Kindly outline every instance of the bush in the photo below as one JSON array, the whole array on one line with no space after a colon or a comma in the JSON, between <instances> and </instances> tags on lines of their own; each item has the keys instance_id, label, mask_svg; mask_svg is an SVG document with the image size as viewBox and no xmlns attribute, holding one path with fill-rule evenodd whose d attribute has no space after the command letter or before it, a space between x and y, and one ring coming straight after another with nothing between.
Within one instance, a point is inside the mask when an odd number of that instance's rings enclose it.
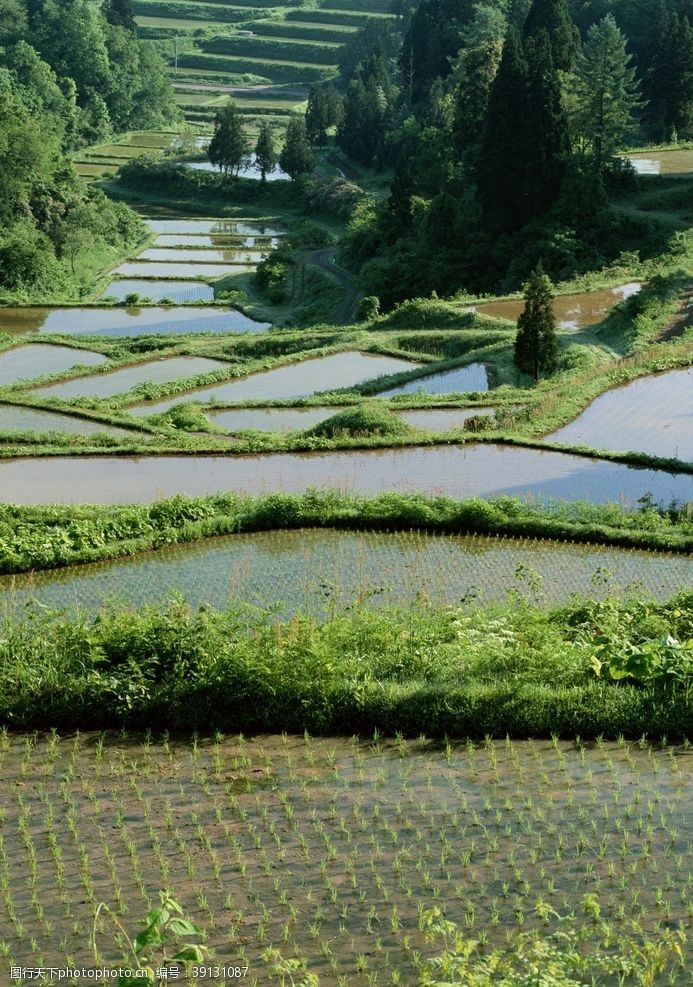
<instances>
[{"instance_id":1,"label":"bush","mask_svg":"<svg viewBox=\"0 0 693 987\"><path fill-rule=\"evenodd\" d=\"M393 436L404 435L411 431L411 427L387 409L374 405L364 405L360 407L345 410L327 419L308 430L304 434L322 437L333 437L346 434L354 436L376 435L383 436Z\"/></svg>"},{"instance_id":2,"label":"bush","mask_svg":"<svg viewBox=\"0 0 693 987\"><path fill-rule=\"evenodd\" d=\"M357 316L358 321L367 322L374 320L380 315L380 301L378 297L374 295L367 295L361 299L358 309Z\"/></svg>"}]
</instances>

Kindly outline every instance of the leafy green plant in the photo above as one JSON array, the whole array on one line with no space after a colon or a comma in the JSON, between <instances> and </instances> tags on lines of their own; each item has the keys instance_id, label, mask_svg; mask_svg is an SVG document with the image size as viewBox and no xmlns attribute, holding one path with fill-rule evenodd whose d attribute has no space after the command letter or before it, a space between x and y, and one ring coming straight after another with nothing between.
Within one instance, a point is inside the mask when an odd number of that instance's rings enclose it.
<instances>
[{"instance_id":1,"label":"leafy green plant","mask_svg":"<svg viewBox=\"0 0 693 987\"><path fill-rule=\"evenodd\" d=\"M589 661L597 677L608 677L615 681L630 680L642 685L667 690L684 689L687 693L693 685L693 639L681 641L668 634L660 640L644 640L635 642L625 639L615 639L610 636L602 635L596 639L597 646Z\"/></svg>"},{"instance_id":2,"label":"leafy green plant","mask_svg":"<svg viewBox=\"0 0 693 987\"><path fill-rule=\"evenodd\" d=\"M96 934L99 915L103 913L113 922L124 937L130 949L135 965L133 972L121 974L117 982L118 987L143 987L158 987L168 979L168 971L173 972L174 968L204 961L204 947L185 940L203 935L203 930L185 917L183 909L168 891L162 889L159 893L160 905L148 912L143 928L131 939L116 915L104 902L100 903L95 914L92 932L92 944L97 962ZM171 948L176 949L173 954L168 953Z\"/></svg>"}]
</instances>

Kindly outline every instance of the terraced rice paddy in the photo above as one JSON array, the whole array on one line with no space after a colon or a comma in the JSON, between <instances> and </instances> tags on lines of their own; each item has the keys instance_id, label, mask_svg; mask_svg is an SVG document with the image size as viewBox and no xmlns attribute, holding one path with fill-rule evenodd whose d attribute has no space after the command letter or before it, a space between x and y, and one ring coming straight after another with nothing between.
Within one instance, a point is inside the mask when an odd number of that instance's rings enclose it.
<instances>
[{"instance_id":1,"label":"terraced rice paddy","mask_svg":"<svg viewBox=\"0 0 693 987\"><path fill-rule=\"evenodd\" d=\"M181 278L200 278L217 279L224 276L252 273L255 268L250 265L232 264L178 263L173 262L165 263L138 261L122 263L111 272L115 276L158 279L163 280Z\"/></svg>"},{"instance_id":2,"label":"terraced rice paddy","mask_svg":"<svg viewBox=\"0 0 693 987\"><path fill-rule=\"evenodd\" d=\"M246 165L238 170L238 177L256 179L261 179L261 173L255 161L254 156L251 156L250 162ZM186 166L195 170L207 171L211 172L218 171L217 167L208 161L194 161L186 162ZM266 181L289 181L291 177L278 166L274 170L266 174Z\"/></svg>"},{"instance_id":3,"label":"terraced rice paddy","mask_svg":"<svg viewBox=\"0 0 693 987\"><path fill-rule=\"evenodd\" d=\"M432 536L415 532L391 534L307 529L240 534L177 546L113 561L0 578L0 606L26 612L29 605L96 613L105 603L136 607L165 603L173 591L182 593L191 609L206 604L222 609L230 606L279 607L285 616L301 611L321 618L361 600L373 606L387 605L408 606L423 598L435 605L453 605L471 597L484 601L503 601L510 591L556 604L574 593L600 597L639 590L663 600L684 586L693 584L693 560L680 556L554 543L472 536Z\"/></svg>"},{"instance_id":4,"label":"terraced rice paddy","mask_svg":"<svg viewBox=\"0 0 693 987\"><path fill-rule=\"evenodd\" d=\"M609 391L599 397L575 420L546 438L573 445L581 444L597 448L624 451L636 451L688 461L693 461L693 369L689 368L636 380L624 386Z\"/></svg>"},{"instance_id":5,"label":"terraced rice paddy","mask_svg":"<svg viewBox=\"0 0 693 987\"><path fill-rule=\"evenodd\" d=\"M184 247L203 248L214 247L219 249L226 248L239 250L243 248L255 248L265 252L279 245L280 237L255 237L251 236L231 238L233 237L177 234L179 235L160 235L155 238L155 247L178 248Z\"/></svg>"},{"instance_id":6,"label":"terraced rice paddy","mask_svg":"<svg viewBox=\"0 0 693 987\"><path fill-rule=\"evenodd\" d=\"M137 386L155 383L163 383L190 378L224 369L229 365L221 361L198 357L177 357L142 363L105 374L76 378L37 389L34 394L45 398L55 397L67 400L82 396L105 398L124 393Z\"/></svg>"},{"instance_id":7,"label":"terraced rice paddy","mask_svg":"<svg viewBox=\"0 0 693 987\"><path fill-rule=\"evenodd\" d=\"M231 236L282 236L286 231L275 224L256 221L244 221L213 219L184 219L152 218L147 221L151 231L158 234L201 234Z\"/></svg>"},{"instance_id":8,"label":"terraced rice paddy","mask_svg":"<svg viewBox=\"0 0 693 987\"><path fill-rule=\"evenodd\" d=\"M172 335L193 333L260 332L270 328L270 324L256 321L233 309L225 308L203 309L166 307L101 308L14 308L0 309L0 331L15 335L37 332L47 334L80 334L98 336Z\"/></svg>"},{"instance_id":9,"label":"terraced rice paddy","mask_svg":"<svg viewBox=\"0 0 693 987\"><path fill-rule=\"evenodd\" d=\"M168 736L123 734L1 735L3 835L0 863L7 882L0 906L3 938L16 965L94 968L89 936L99 902L105 902L132 935L164 887L171 887L191 918L206 930L207 969L213 965L248 967L240 978L201 974L195 982L223 987L243 981L258 987L274 981L261 955L271 943L287 957L310 956L310 969L325 987L419 983L424 959L443 949L423 939L423 912L438 905L472 939L483 933L490 948L505 946L506 936L535 929L547 936L571 926L591 937L597 920L608 923L615 937L639 932L653 940L688 923L691 909L688 858L692 835L690 750L609 743L515 740L440 744L428 741L281 736L174 739ZM104 918L96 922L97 953L106 967L127 961L126 945L116 925ZM682 956L666 955L660 983L689 983L690 947L684 943Z\"/></svg>"},{"instance_id":10,"label":"terraced rice paddy","mask_svg":"<svg viewBox=\"0 0 693 987\"><path fill-rule=\"evenodd\" d=\"M559 327L567 331L575 331L601 322L615 306L625 299L637 294L641 287L639 283L633 282L610 289L557 296L554 300L553 305ZM494 318L503 318L516 322L524 307L524 300L506 300L477 304L464 309Z\"/></svg>"},{"instance_id":11,"label":"terraced rice paddy","mask_svg":"<svg viewBox=\"0 0 693 987\"><path fill-rule=\"evenodd\" d=\"M78 365L95 366L103 363L108 359L104 355L74 348L54 345L29 344L16 347L0 352L0 386L7 386L22 380L28 380L42 376L64 372Z\"/></svg>"},{"instance_id":12,"label":"terraced rice paddy","mask_svg":"<svg viewBox=\"0 0 693 987\"><path fill-rule=\"evenodd\" d=\"M597 503L619 502L630 506L646 495L663 504L693 502L693 476L635 467L561 453L489 444L462 445L320 453L273 454L269 455L118 457L68 456L43 460L28 458L0 460L0 487L7 502L23 504L70 503L146 503L182 492L193 496L229 491L247 494L278 491L303 492L312 487L367 493L386 491L415 492L459 498L508 494L541 500L582 500Z\"/></svg>"},{"instance_id":13,"label":"terraced rice paddy","mask_svg":"<svg viewBox=\"0 0 693 987\"><path fill-rule=\"evenodd\" d=\"M625 156L633 165L637 173L643 175L689 175L693 170L693 149L682 149L657 152L646 152L629 154Z\"/></svg>"},{"instance_id":14,"label":"terraced rice paddy","mask_svg":"<svg viewBox=\"0 0 693 987\"><path fill-rule=\"evenodd\" d=\"M108 298L123 302L131 296L139 296L139 300L148 299L154 301L168 300L178 304L197 301L214 301L214 292L211 286L198 281L187 281L165 280L160 281L129 279L120 279L110 282L103 292L102 299Z\"/></svg>"},{"instance_id":15,"label":"terraced rice paddy","mask_svg":"<svg viewBox=\"0 0 693 987\"><path fill-rule=\"evenodd\" d=\"M15 405L0 405L0 432L58 432L86 435L91 435L99 433L122 437L132 437L136 434L129 430L117 428L108 424L90 421L82 418Z\"/></svg>"},{"instance_id":16,"label":"terraced rice paddy","mask_svg":"<svg viewBox=\"0 0 693 987\"><path fill-rule=\"evenodd\" d=\"M258 263L266 255L267 251L255 251L248 249L184 249L166 248L162 249L154 247L144 250L139 256L139 261L186 262L191 264L223 262L229 264L243 264Z\"/></svg>"},{"instance_id":17,"label":"terraced rice paddy","mask_svg":"<svg viewBox=\"0 0 693 987\"><path fill-rule=\"evenodd\" d=\"M304 397L318 391L327 391L350 387L379 376L392 374L412 369L419 364L399 359L354 351L310 359L221 384L208 386L162 401L157 401L129 409L134 415L148 415L162 412L184 400L202 402L215 400L226 403L256 399L282 399Z\"/></svg>"},{"instance_id":18,"label":"terraced rice paddy","mask_svg":"<svg viewBox=\"0 0 693 987\"><path fill-rule=\"evenodd\" d=\"M414 394L421 391L431 394L478 392L488 392L489 386L486 365L481 363L473 363L469 365L419 378L380 392L380 397L388 397L403 394Z\"/></svg>"},{"instance_id":19,"label":"terraced rice paddy","mask_svg":"<svg viewBox=\"0 0 693 987\"><path fill-rule=\"evenodd\" d=\"M278 408L259 409L255 408L230 410L218 412L208 412L209 418L218 425L231 431L253 430L284 433L309 429L344 409L335 407L290 409ZM464 423L469 417L493 414L493 408L475 408L474 409L405 411L398 413L398 417L414 427L432 431L449 431L464 427Z\"/></svg>"}]
</instances>

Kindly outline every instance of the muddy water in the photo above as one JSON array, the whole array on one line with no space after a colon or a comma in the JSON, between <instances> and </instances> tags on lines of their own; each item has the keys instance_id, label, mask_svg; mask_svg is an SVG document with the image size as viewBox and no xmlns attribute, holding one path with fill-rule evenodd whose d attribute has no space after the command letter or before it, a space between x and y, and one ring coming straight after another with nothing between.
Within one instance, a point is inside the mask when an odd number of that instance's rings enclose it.
<instances>
[{"instance_id":1,"label":"muddy water","mask_svg":"<svg viewBox=\"0 0 693 987\"><path fill-rule=\"evenodd\" d=\"M163 279L196 277L217 278L227 275L251 272L255 269L250 266L223 264L199 263L161 263L140 261L122 263L110 273L120 276Z\"/></svg>"},{"instance_id":2,"label":"muddy water","mask_svg":"<svg viewBox=\"0 0 693 987\"><path fill-rule=\"evenodd\" d=\"M177 262L181 261L196 265L208 262L214 263L245 264L258 263L266 255L267 251L237 249L198 249L150 248L139 254L139 261L146 261Z\"/></svg>"},{"instance_id":3,"label":"muddy water","mask_svg":"<svg viewBox=\"0 0 693 987\"><path fill-rule=\"evenodd\" d=\"M57 431L75 434L90 435L98 433L105 433L122 437L132 437L142 434L128 430L72 416L37 410L30 408L13 405L0 405L0 432L44 432Z\"/></svg>"},{"instance_id":4,"label":"muddy water","mask_svg":"<svg viewBox=\"0 0 693 987\"><path fill-rule=\"evenodd\" d=\"M638 293L642 285L635 282L600 291L564 295L556 297L553 303L557 321L561 328L574 331L601 322L618 303ZM501 318L516 321L524 308L524 300L507 300L503 301L483 303L466 307L470 311L496 318Z\"/></svg>"},{"instance_id":5,"label":"muddy water","mask_svg":"<svg viewBox=\"0 0 693 987\"><path fill-rule=\"evenodd\" d=\"M275 491L302 492L312 487L371 493L383 491L415 492L459 498L508 494L537 498L632 504L648 493L659 503L693 501L693 477L552 452L487 444L459 446L246 456L66 457L46 459L30 458L0 461L1 500L26 504L106 502L111 503L149 502L179 493L205 495L227 490L250 494Z\"/></svg>"},{"instance_id":6,"label":"muddy water","mask_svg":"<svg viewBox=\"0 0 693 987\"><path fill-rule=\"evenodd\" d=\"M693 460L693 369L689 368L640 379L610 391L597 398L577 419L546 438L557 441L620 451L638 451L664 457L672 457L687 461Z\"/></svg>"},{"instance_id":7,"label":"muddy water","mask_svg":"<svg viewBox=\"0 0 693 987\"><path fill-rule=\"evenodd\" d=\"M481 363L474 363L467 366L419 378L381 392L379 396L385 397L415 393L422 391L432 394L475 392L486 392L489 388L486 366Z\"/></svg>"},{"instance_id":8,"label":"muddy water","mask_svg":"<svg viewBox=\"0 0 693 987\"><path fill-rule=\"evenodd\" d=\"M279 399L303 397L312 393L350 387L369 379L413 369L418 364L400 359L355 352L344 352L281 367L265 372L256 374L224 384L213 385L162 401L156 401L129 409L135 415L147 415L161 412L184 400L209 401L214 399L228 403L251 399Z\"/></svg>"},{"instance_id":9,"label":"muddy water","mask_svg":"<svg viewBox=\"0 0 693 987\"><path fill-rule=\"evenodd\" d=\"M98 353L55 345L29 344L0 352L0 386L5 386L20 381L65 371L77 365L93 366L107 362L107 357Z\"/></svg>"},{"instance_id":10,"label":"muddy water","mask_svg":"<svg viewBox=\"0 0 693 987\"><path fill-rule=\"evenodd\" d=\"M218 333L231 332L260 332L270 328L270 323L257 322L235 310L221 307L212 309L137 307L117 308L102 307L98 308L10 308L0 309L0 331L15 335L37 332L47 334L85 334L97 336L131 336L151 334L166 335L200 332Z\"/></svg>"},{"instance_id":11,"label":"muddy water","mask_svg":"<svg viewBox=\"0 0 693 987\"><path fill-rule=\"evenodd\" d=\"M429 536L420 533L392 534L322 530L275 531L212 539L106 563L93 564L16 577L0 577L0 601L19 609L34 601L48 607L79 609L93 613L107 601L135 607L164 602L173 590L182 593L192 609L206 603L221 609L232 602L260 606L281 603L285 611L323 614L334 606L343 607L364 596L370 605L407 605L422 595L438 604L453 604L475 591L481 600L503 600L511 589L532 595L526 580L516 574L519 566L537 576L539 599L558 603L574 592L598 596L615 593L635 584L662 600L693 581L693 562L688 558L594 547L471 536Z\"/></svg>"},{"instance_id":12,"label":"muddy water","mask_svg":"<svg viewBox=\"0 0 693 987\"><path fill-rule=\"evenodd\" d=\"M43 397L56 397L67 399L84 396L104 398L123 393L140 384L161 383L194 377L198 375L223 369L229 365L221 361L198 357L179 357L148 362L109 373L88 377L77 378L36 389L34 394Z\"/></svg>"},{"instance_id":13,"label":"muddy water","mask_svg":"<svg viewBox=\"0 0 693 987\"><path fill-rule=\"evenodd\" d=\"M281 241L281 237L243 236L239 235L235 237L211 235L162 234L157 236L155 240L155 247L167 248L176 247L186 247L201 248L210 247L239 249L243 247L263 249L268 250L278 245Z\"/></svg>"},{"instance_id":14,"label":"muddy water","mask_svg":"<svg viewBox=\"0 0 693 987\"><path fill-rule=\"evenodd\" d=\"M282 236L286 231L275 224L260 221L213 219L202 219L162 218L148 220L148 225L153 233L174 235L183 234L213 234L227 236L245 235L252 236Z\"/></svg>"},{"instance_id":15,"label":"muddy water","mask_svg":"<svg viewBox=\"0 0 693 987\"><path fill-rule=\"evenodd\" d=\"M166 299L179 303L198 301L214 301L214 289L209 285L193 281L186 281L164 280L160 282L133 279L112 281L103 292L102 299L112 298L118 301L124 301L130 294L138 294L142 299L147 298L157 302Z\"/></svg>"},{"instance_id":16,"label":"muddy water","mask_svg":"<svg viewBox=\"0 0 693 987\"><path fill-rule=\"evenodd\" d=\"M633 165L638 174L647 175L669 174L674 175L683 175L693 173L693 149L682 149L669 151L636 153L625 156Z\"/></svg>"}]
</instances>

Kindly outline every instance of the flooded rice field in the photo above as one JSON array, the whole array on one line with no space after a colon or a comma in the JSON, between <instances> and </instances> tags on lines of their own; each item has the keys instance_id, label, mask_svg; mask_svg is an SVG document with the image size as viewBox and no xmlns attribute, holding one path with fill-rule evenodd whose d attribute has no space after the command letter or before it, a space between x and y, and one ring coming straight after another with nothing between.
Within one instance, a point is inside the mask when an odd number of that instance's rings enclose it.
<instances>
[{"instance_id":1,"label":"flooded rice field","mask_svg":"<svg viewBox=\"0 0 693 987\"><path fill-rule=\"evenodd\" d=\"M131 296L139 296L140 300L147 299L154 301L161 301L166 299L176 303L181 303L201 301L214 301L214 291L212 287L201 282L187 281L163 280L159 282L144 280L122 279L112 281L103 292L102 299L111 298L117 301L124 301Z\"/></svg>"},{"instance_id":2,"label":"flooded rice field","mask_svg":"<svg viewBox=\"0 0 693 987\"><path fill-rule=\"evenodd\" d=\"M105 398L126 392L138 385L153 383L161 383L188 378L223 369L229 365L221 361L199 357L177 357L146 362L109 373L73 379L37 389L34 393L43 397L56 397L67 400L83 396Z\"/></svg>"},{"instance_id":3,"label":"flooded rice field","mask_svg":"<svg viewBox=\"0 0 693 987\"><path fill-rule=\"evenodd\" d=\"M32 307L0 309L0 331L13 335L40 332L44 334L76 334L102 336L172 335L193 333L260 332L270 328L270 323L258 322L233 309L223 307L206 309L163 307L103 307L60 308L56 309Z\"/></svg>"},{"instance_id":4,"label":"flooded rice field","mask_svg":"<svg viewBox=\"0 0 693 987\"><path fill-rule=\"evenodd\" d=\"M186 262L191 264L206 263L248 264L257 263L265 257L267 252L239 248L235 249L200 249L150 248L143 251L139 256L139 261Z\"/></svg>"},{"instance_id":5,"label":"flooded rice field","mask_svg":"<svg viewBox=\"0 0 693 987\"><path fill-rule=\"evenodd\" d=\"M268 250L280 244L281 238L277 236L230 236L212 235L162 234L155 237L154 246L162 248L180 248L184 247L203 248L226 248L239 249L244 247Z\"/></svg>"},{"instance_id":6,"label":"flooded rice field","mask_svg":"<svg viewBox=\"0 0 693 987\"><path fill-rule=\"evenodd\" d=\"M42 376L66 371L78 365L94 366L107 362L107 357L99 353L56 345L28 344L0 352L0 386L7 386L21 380L28 380Z\"/></svg>"},{"instance_id":7,"label":"flooded rice field","mask_svg":"<svg viewBox=\"0 0 693 987\"><path fill-rule=\"evenodd\" d=\"M656 152L648 151L626 155L625 158L632 163L637 173L643 175L687 175L693 172L693 149L682 149Z\"/></svg>"},{"instance_id":8,"label":"flooded rice field","mask_svg":"<svg viewBox=\"0 0 693 987\"><path fill-rule=\"evenodd\" d=\"M6 887L0 905L3 939L15 964L35 968L37 958L57 968L95 967L89 939L95 909L102 900L129 932L138 928L163 887L172 888L188 917L204 929L208 960L195 983L225 987L244 981L257 984L275 982L262 955L270 943L280 944L284 956L303 956L323 987L420 983L422 960L442 952L443 943L426 941L420 927L424 912L437 906L470 938L484 934L490 950L522 932L563 933L569 911L577 931L592 939L598 918L616 937L635 930L655 943L664 929L686 928L691 908L689 853L693 836L691 752L686 748L653 748L625 743L515 740L475 742L341 738L281 735L174 738L168 735L113 733L0 734L0 787L5 823L2 850ZM104 966L128 963L127 946L115 922L97 923L97 946ZM680 957L664 952L659 983L689 983L690 947L683 940ZM240 966L240 978L218 979L215 965Z\"/></svg>"},{"instance_id":9,"label":"flooded rice field","mask_svg":"<svg viewBox=\"0 0 693 987\"><path fill-rule=\"evenodd\" d=\"M262 176L253 154L248 163L237 171L237 177L255 179L260 180ZM202 171L219 173L219 168L208 160L184 161L184 167ZM290 176L277 165L274 170L266 173L266 181L286 181L290 180Z\"/></svg>"},{"instance_id":10,"label":"flooded rice field","mask_svg":"<svg viewBox=\"0 0 693 987\"><path fill-rule=\"evenodd\" d=\"M575 331L601 322L618 303L640 292L641 284L632 282L611 289L558 296L554 298L553 305L559 327L568 331ZM516 321L524 309L524 299L481 303L470 306L465 306L465 310L472 311L495 318L500 318Z\"/></svg>"},{"instance_id":11,"label":"flooded rice field","mask_svg":"<svg viewBox=\"0 0 693 987\"><path fill-rule=\"evenodd\" d=\"M52 432L56 431L73 434L92 435L98 433L122 437L141 436L141 433L115 427L109 424L96 422L73 416L40 410L16 405L0 405L0 432Z\"/></svg>"},{"instance_id":12,"label":"flooded rice field","mask_svg":"<svg viewBox=\"0 0 693 987\"><path fill-rule=\"evenodd\" d=\"M511 590L541 602L559 603L574 593L601 597L640 589L656 599L665 599L693 581L693 560L682 556L517 539L401 533L351 532L307 529L240 534L172 547L114 561L70 567L25 575L0 577L0 607L26 611L28 604L95 613L105 604L137 607L165 602L175 589L193 610L206 603L220 609L241 605L279 608L285 616L300 611L320 618L363 599L370 606L392 605L407 606L422 598L436 605L454 605L465 599L504 601Z\"/></svg>"},{"instance_id":13,"label":"flooded rice field","mask_svg":"<svg viewBox=\"0 0 693 987\"><path fill-rule=\"evenodd\" d=\"M312 487L367 493L386 491L415 492L459 498L507 494L543 500L582 500L596 503L617 502L632 506L646 494L667 506L673 499L680 503L693 502L693 476L635 467L562 453L490 444L317 453L214 456L90 457L23 458L0 461L0 487L5 501L22 504L71 503L146 503L179 493L195 496L226 491L251 494L276 491L303 492Z\"/></svg>"},{"instance_id":14,"label":"flooded rice field","mask_svg":"<svg viewBox=\"0 0 693 987\"><path fill-rule=\"evenodd\" d=\"M185 400L202 402L216 400L230 403L252 399L283 399L303 397L319 391L327 391L350 387L379 376L392 374L412 369L420 364L402 359L352 351L306 360L242 378L227 383L207 386L163 401L150 402L130 409L133 415L146 415L159 413Z\"/></svg>"},{"instance_id":15,"label":"flooded rice field","mask_svg":"<svg viewBox=\"0 0 693 987\"><path fill-rule=\"evenodd\" d=\"M473 363L469 365L415 379L379 393L380 397L388 397L403 394L415 394L419 392L434 394L476 392L486 392L489 388L488 378L486 365L482 363Z\"/></svg>"},{"instance_id":16,"label":"flooded rice field","mask_svg":"<svg viewBox=\"0 0 693 987\"><path fill-rule=\"evenodd\" d=\"M218 425L232 431L253 430L284 433L304 430L312 427L343 410L337 407L326 407L322 408L296 408L238 409L216 412L208 412L208 417ZM468 418L479 415L483 416L493 414L493 408L476 408L454 410L450 409L397 412L397 416L416 428L433 431L449 431L463 427Z\"/></svg>"},{"instance_id":17,"label":"flooded rice field","mask_svg":"<svg viewBox=\"0 0 693 987\"><path fill-rule=\"evenodd\" d=\"M174 262L150 262L138 260L124 263L112 270L111 274L124 277L136 277L157 279L180 278L218 278L232 274L250 273L254 270L253 266L238 264L220 264L188 262L184 263Z\"/></svg>"},{"instance_id":18,"label":"flooded rice field","mask_svg":"<svg viewBox=\"0 0 693 987\"><path fill-rule=\"evenodd\" d=\"M163 218L152 218L147 220L148 227L156 234L201 234L229 236L281 236L286 232L283 228L272 222L265 223L261 221L247 220Z\"/></svg>"},{"instance_id":19,"label":"flooded rice field","mask_svg":"<svg viewBox=\"0 0 693 987\"><path fill-rule=\"evenodd\" d=\"M572 422L545 438L560 442L587 445L597 448L621 451L636 451L662 457L693 461L693 367L639 379L605 393L593 401L586 410Z\"/></svg>"}]
</instances>

